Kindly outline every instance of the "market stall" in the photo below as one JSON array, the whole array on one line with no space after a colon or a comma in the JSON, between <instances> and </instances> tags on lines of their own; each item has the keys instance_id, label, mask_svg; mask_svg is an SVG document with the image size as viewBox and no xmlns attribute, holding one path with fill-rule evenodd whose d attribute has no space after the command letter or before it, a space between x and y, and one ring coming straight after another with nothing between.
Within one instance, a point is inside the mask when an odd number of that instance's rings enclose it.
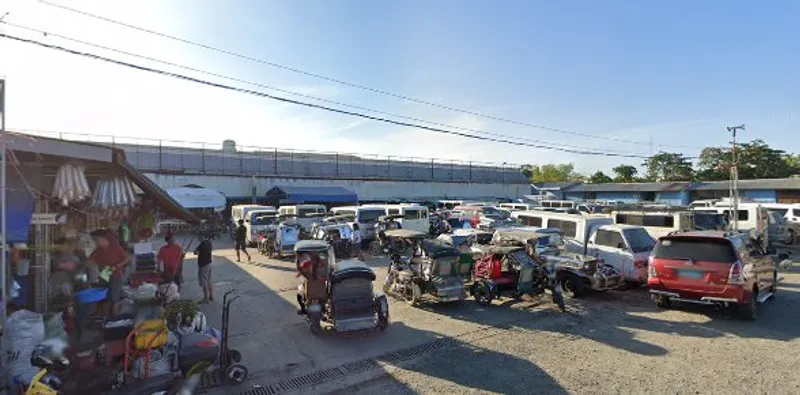
<instances>
[{"instance_id":1,"label":"market stall","mask_svg":"<svg viewBox=\"0 0 800 395\"><path fill-rule=\"evenodd\" d=\"M47 386L50 379L58 375L66 387L92 388L100 392L125 386L160 384L151 377L169 374L179 378L186 374L185 366L172 366L168 357L180 355L176 342L197 342L193 356L182 362L216 362L218 349L218 333L210 332L201 313L180 300L175 278L156 263L153 239L158 232L157 217L174 218L188 224L199 225L199 220L154 183L128 164L122 151L107 146L64 141L20 134L7 134L6 232L4 236L9 265L4 270L7 281L2 286L4 305L3 343L9 347L6 352L14 356L4 367L5 387L15 392L33 385ZM32 365L32 356L51 353L69 358L71 362L67 371L54 373L56 358L44 358L50 365Z\"/></svg>"}]
</instances>

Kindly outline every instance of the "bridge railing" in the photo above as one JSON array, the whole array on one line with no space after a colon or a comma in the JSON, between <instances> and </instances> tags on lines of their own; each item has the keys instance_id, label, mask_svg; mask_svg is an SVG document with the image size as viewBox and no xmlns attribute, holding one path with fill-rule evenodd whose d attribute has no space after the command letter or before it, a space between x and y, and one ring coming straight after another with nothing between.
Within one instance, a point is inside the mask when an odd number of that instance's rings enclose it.
<instances>
[{"instance_id":1,"label":"bridge railing","mask_svg":"<svg viewBox=\"0 0 800 395\"><path fill-rule=\"evenodd\" d=\"M518 184L525 184L529 182L520 171L520 166L516 164L453 160L356 153L331 152L237 145L235 150L224 150L222 144L128 137L19 130L20 132L67 140L100 143L123 149L129 162L143 172L166 172L188 174L234 175L304 178L355 179L369 180L458 182Z\"/></svg>"}]
</instances>

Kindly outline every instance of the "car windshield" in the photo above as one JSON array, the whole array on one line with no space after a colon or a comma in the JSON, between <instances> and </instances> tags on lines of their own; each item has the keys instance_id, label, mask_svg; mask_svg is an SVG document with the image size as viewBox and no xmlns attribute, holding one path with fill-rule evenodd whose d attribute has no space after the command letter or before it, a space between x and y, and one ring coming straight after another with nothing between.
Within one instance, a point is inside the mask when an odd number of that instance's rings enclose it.
<instances>
[{"instance_id":1,"label":"car windshield","mask_svg":"<svg viewBox=\"0 0 800 395\"><path fill-rule=\"evenodd\" d=\"M625 229L623 232L628 242L633 253L637 253L648 252L652 250L656 244L654 239L649 235L645 229L639 228L634 229Z\"/></svg>"},{"instance_id":2,"label":"car windshield","mask_svg":"<svg viewBox=\"0 0 800 395\"><path fill-rule=\"evenodd\" d=\"M484 206L482 209L483 216L490 218L504 219L509 217L509 213L506 211L496 209L492 207L488 207Z\"/></svg>"},{"instance_id":3,"label":"car windshield","mask_svg":"<svg viewBox=\"0 0 800 395\"><path fill-rule=\"evenodd\" d=\"M276 224L277 222L277 218L273 216L258 216L253 219L251 223L253 225L269 225Z\"/></svg>"},{"instance_id":4,"label":"car windshield","mask_svg":"<svg viewBox=\"0 0 800 395\"><path fill-rule=\"evenodd\" d=\"M324 211L317 209L319 208L298 208L298 216L306 216L310 214L314 214L323 212Z\"/></svg>"},{"instance_id":5,"label":"car windshield","mask_svg":"<svg viewBox=\"0 0 800 395\"><path fill-rule=\"evenodd\" d=\"M362 223L366 223L377 222L380 216L385 215L385 211L381 209L376 209L372 210L363 210L359 211L358 216L358 222Z\"/></svg>"},{"instance_id":6,"label":"car windshield","mask_svg":"<svg viewBox=\"0 0 800 395\"><path fill-rule=\"evenodd\" d=\"M556 232L551 233L539 233L539 237L538 242L539 245L560 245L565 243L560 233Z\"/></svg>"},{"instance_id":7,"label":"car windshield","mask_svg":"<svg viewBox=\"0 0 800 395\"><path fill-rule=\"evenodd\" d=\"M696 212L694 215L694 228L698 230L724 230L727 226L727 222L724 214L710 213L704 213Z\"/></svg>"},{"instance_id":8,"label":"car windshield","mask_svg":"<svg viewBox=\"0 0 800 395\"><path fill-rule=\"evenodd\" d=\"M692 261L709 262L732 263L737 260L737 255L731 244L726 239L694 238L682 237L680 238L674 238L662 239L653 252L653 257L657 259L694 260Z\"/></svg>"}]
</instances>

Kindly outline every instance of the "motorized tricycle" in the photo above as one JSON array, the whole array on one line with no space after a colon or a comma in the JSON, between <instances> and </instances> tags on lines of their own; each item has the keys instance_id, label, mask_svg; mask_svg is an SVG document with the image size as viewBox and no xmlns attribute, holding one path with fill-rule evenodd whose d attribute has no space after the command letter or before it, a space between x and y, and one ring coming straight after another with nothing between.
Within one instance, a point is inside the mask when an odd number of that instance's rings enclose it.
<instances>
[{"instance_id":1,"label":"motorized tricycle","mask_svg":"<svg viewBox=\"0 0 800 395\"><path fill-rule=\"evenodd\" d=\"M516 245L491 245L482 247L484 256L475 263L472 274L472 283L469 289L471 294L480 305L487 306L496 298L504 296L516 299L523 295L538 296L544 293L546 289L550 290L554 301L562 311L566 310L563 298L561 284L557 281L555 271L552 267L535 262L528 254L525 247Z\"/></svg>"},{"instance_id":2,"label":"motorized tricycle","mask_svg":"<svg viewBox=\"0 0 800 395\"><path fill-rule=\"evenodd\" d=\"M378 220L375 226L376 238L369 244L369 253L374 256L389 253L391 249L391 247L387 238L385 232L392 230L397 230L402 229L402 225L399 221L399 219L403 218L403 215L386 215L378 218Z\"/></svg>"},{"instance_id":3,"label":"motorized tricycle","mask_svg":"<svg viewBox=\"0 0 800 395\"><path fill-rule=\"evenodd\" d=\"M373 293L373 283L376 274L363 262L355 259L336 261L332 247L327 242L319 240L302 240L295 245L296 265L298 275L302 277L302 282L298 289L298 302L300 306L300 314L304 315L309 323L311 332L317 335L322 334L322 324L327 323L336 333L347 333L367 331L375 329L385 330L389 324L389 315L388 302L385 295Z\"/></svg>"},{"instance_id":4,"label":"motorized tricycle","mask_svg":"<svg viewBox=\"0 0 800 395\"><path fill-rule=\"evenodd\" d=\"M385 231L386 236L392 249L390 253L390 265L383 289L385 293L400 296L411 305L415 305L420 302L425 294L430 295L440 302L459 301L465 299L464 283L458 271L460 253L458 249L438 241L428 241L424 240L427 235L420 232L400 229Z\"/></svg>"},{"instance_id":5,"label":"motorized tricycle","mask_svg":"<svg viewBox=\"0 0 800 395\"><path fill-rule=\"evenodd\" d=\"M347 222L333 223L326 221L321 224L314 224L310 233L312 240L322 240L328 242L333 248L336 259L346 259L351 258L355 248L353 244L352 237L353 230Z\"/></svg>"},{"instance_id":6,"label":"motorized tricycle","mask_svg":"<svg viewBox=\"0 0 800 395\"><path fill-rule=\"evenodd\" d=\"M563 231L551 228L536 229L530 228L515 228L496 231L492 241L497 244L516 245L525 247L532 259L540 264L552 266L563 291L573 298L577 298L585 295L591 291L603 291L618 288L624 285L624 280L622 274L612 266L605 263L602 258L574 253L566 252L563 239Z\"/></svg>"},{"instance_id":7,"label":"motorized tricycle","mask_svg":"<svg viewBox=\"0 0 800 395\"><path fill-rule=\"evenodd\" d=\"M299 224L288 222L281 222L278 226L275 232L275 237L272 248L268 250L268 256L271 258L275 257L282 258L287 253L291 254L294 250L295 245L300 239L301 226Z\"/></svg>"}]
</instances>

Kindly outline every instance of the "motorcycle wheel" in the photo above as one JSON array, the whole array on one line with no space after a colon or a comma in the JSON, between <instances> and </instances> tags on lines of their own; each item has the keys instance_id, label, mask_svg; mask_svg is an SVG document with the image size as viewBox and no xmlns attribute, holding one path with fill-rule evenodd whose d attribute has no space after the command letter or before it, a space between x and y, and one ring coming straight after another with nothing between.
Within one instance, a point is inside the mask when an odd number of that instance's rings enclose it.
<instances>
[{"instance_id":1,"label":"motorcycle wheel","mask_svg":"<svg viewBox=\"0 0 800 395\"><path fill-rule=\"evenodd\" d=\"M558 306L561 311L561 312L565 312L566 308L563 295L562 292L558 292L554 291L552 296L554 301Z\"/></svg>"},{"instance_id":2,"label":"motorcycle wheel","mask_svg":"<svg viewBox=\"0 0 800 395\"><path fill-rule=\"evenodd\" d=\"M368 251L370 255L375 256L381 255L381 253L382 253L380 244L377 242L373 241L373 242L369 244L369 249Z\"/></svg>"},{"instance_id":3,"label":"motorcycle wheel","mask_svg":"<svg viewBox=\"0 0 800 395\"><path fill-rule=\"evenodd\" d=\"M586 294L586 288L581 279L576 276L572 274L566 275L561 282L562 289L572 298L580 298Z\"/></svg>"},{"instance_id":4,"label":"motorcycle wheel","mask_svg":"<svg viewBox=\"0 0 800 395\"><path fill-rule=\"evenodd\" d=\"M473 286L472 294L478 304L485 307L491 305L494 296L491 290L487 284L483 283L479 283Z\"/></svg>"},{"instance_id":5,"label":"motorcycle wheel","mask_svg":"<svg viewBox=\"0 0 800 395\"><path fill-rule=\"evenodd\" d=\"M388 302L385 296L381 296L376 299L377 306L378 323L378 330L384 331L388 328L389 324L389 319Z\"/></svg>"},{"instance_id":6,"label":"motorcycle wheel","mask_svg":"<svg viewBox=\"0 0 800 395\"><path fill-rule=\"evenodd\" d=\"M235 364L228 367L226 374L226 378L228 382L237 384L241 383L245 381L247 377L249 372L247 368L243 365L239 364Z\"/></svg>"},{"instance_id":7,"label":"motorcycle wheel","mask_svg":"<svg viewBox=\"0 0 800 395\"><path fill-rule=\"evenodd\" d=\"M387 279L383 285L383 290L384 294L389 295L391 290L393 281L391 281L388 277Z\"/></svg>"},{"instance_id":8,"label":"motorcycle wheel","mask_svg":"<svg viewBox=\"0 0 800 395\"><path fill-rule=\"evenodd\" d=\"M414 306L418 304L421 297L421 290L418 284L413 283L405 287L404 294L404 299L409 305Z\"/></svg>"},{"instance_id":9,"label":"motorcycle wheel","mask_svg":"<svg viewBox=\"0 0 800 395\"><path fill-rule=\"evenodd\" d=\"M234 349L229 349L228 352L228 361L230 362L237 363L241 361L241 354L238 350Z\"/></svg>"}]
</instances>

